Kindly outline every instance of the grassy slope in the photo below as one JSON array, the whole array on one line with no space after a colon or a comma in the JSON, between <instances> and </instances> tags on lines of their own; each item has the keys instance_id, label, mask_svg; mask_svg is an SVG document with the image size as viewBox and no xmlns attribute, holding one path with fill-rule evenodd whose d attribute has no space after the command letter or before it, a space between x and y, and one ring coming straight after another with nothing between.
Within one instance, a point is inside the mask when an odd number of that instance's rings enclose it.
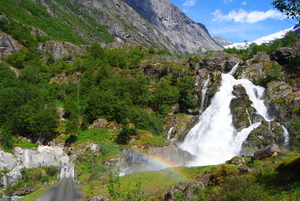
<instances>
[{"instance_id":1,"label":"grassy slope","mask_svg":"<svg viewBox=\"0 0 300 201\"><path fill-rule=\"evenodd\" d=\"M95 20L82 12L74 6L70 7L69 4L63 6L68 6L75 11L73 11L76 15L70 12L63 12L59 7L52 3L49 4L56 9L53 11L59 18L52 17L48 11L42 5L33 3L31 0L23 0L19 3L15 3L14 1L0 1L0 12L8 17L16 20L22 23L41 29L55 40L66 41L71 42L78 45L83 44L89 44L89 42L81 37L81 36L74 32L74 30L79 30L85 32L92 33L98 35L100 40L107 42L112 42L114 41L113 37L109 34L107 30L107 26L102 25L98 24ZM88 23L84 22L79 16L83 16L84 18L88 18ZM61 1L62 4L65 1Z\"/></svg>"},{"instance_id":2,"label":"grassy slope","mask_svg":"<svg viewBox=\"0 0 300 201\"><path fill-rule=\"evenodd\" d=\"M232 200L235 196L237 200L244 200L243 197L248 196L253 193L264 198L264 200L295 200L294 197L300 194L300 187L299 183L300 179L299 167L300 159L300 154L296 153L285 153L259 161L252 161L248 158L242 167L251 169L250 173L240 174L238 166L230 164L222 164L213 166L197 167L182 167L170 168L155 172L144 172L127 175L120 177L120 187L118 191L125 191L129 189L134 189L139 182L141 185L141 190L145 196L142 200L156 200L166 194L168 190L167 187L175 185L180 185L184 182L195 180L198 181L205 172L211 172L213 179L206 189L206 193L202 194L209 200L213 200L213 197L223 200ZM87 198L101 194L108 195L108 180L105 179L91 187L90 185L84 188ZM101 187L96 189L95 186ZM240 181L245 180L245 182Z\"/></svg>"}]
</instances>

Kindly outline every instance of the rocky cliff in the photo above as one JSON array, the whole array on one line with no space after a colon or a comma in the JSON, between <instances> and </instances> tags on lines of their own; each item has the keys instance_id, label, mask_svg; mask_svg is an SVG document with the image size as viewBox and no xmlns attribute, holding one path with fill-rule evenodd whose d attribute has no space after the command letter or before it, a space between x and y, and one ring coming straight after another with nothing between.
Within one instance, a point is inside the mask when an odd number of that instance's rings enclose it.
<instances>
[{"instance_id":1,"label":"rocky cliff","mask_svg":"<svg viewBox=\"0 0 300 201\"><path fill-rule=\"evenodd\" d=\"M84 44L98 42L104 42L109 43L114 41L121 43L132 43L164 50L176 54L185 54L194 53L200 50L204 51L209 50L220 50L224 48L213 40L203 24L193 22L176 6L170 0L158 1L148 0L142 1L94 0L89 1L81 0L55 0L51 1L45 0L30 0L26 3L22 2L16 2L18 10L18 12L24 12L24 16L30 14L29 18L38 18L43 22L48 24L48 28L42 25L33 24L29 19L23 22L22 15L17 15L11 14L9 10L4 10L3 15L10 16L16 20L39 29L39 35L43 36L47 35L51 37L51 31L55 30L73 32L69 38L73 43ZM46 23L52 16L53 21L58 19L60 22ZM59 33L58 38L65 37L65 33ZM39 5L34 8L32 2ZM1 6L8 6L8 4L4 4ZM81 37L83 40L79 41Z\"/></svg>"},{"instance_id":2,"label":"rocky cliff","mask_svg":"<svg viewBox=\"0 0 300 201\"><path fill-rule=\"evenodd\" d=\"M91 42L95 42L104 41L103 36L96 34L90 26L101 25L107 26L109 32L113 37L115 41L122 43L126 42L149 46L154 46L162 49L166 49L174 53L180 53L176 50L175 46L170 43L169 39L164 36L159 29L152 24L148 22L134 10L126 4L121 1L114 0L110 1L102 1L98 0L86 1L82 0L76 1L66 1L62 4L61 1L49 1L43 0L34 2L41 3L53 17L56 17L72 28L76 33L80 35L85 39ZM72 19L66 18L66 15L78 17L80 21L76 23L72 23Z\"/></svg>"},{"instance_id":3,"label":"rocky cliff","mask_svg":"<svg viewBox=\"0 0 300 201\"><path fill-rule=\"evenodd\" d=\"M220 50L224 48L216 42L209 34L208 31L203 24L196 23L190 19L175 5L169 0L123 0L125 2L143 16L144 16L146 20L153 24L167 37L180 53L186 54L190 53L194 53L200 50L204 51L209 50Z\"/></svg>"}]
</instances>

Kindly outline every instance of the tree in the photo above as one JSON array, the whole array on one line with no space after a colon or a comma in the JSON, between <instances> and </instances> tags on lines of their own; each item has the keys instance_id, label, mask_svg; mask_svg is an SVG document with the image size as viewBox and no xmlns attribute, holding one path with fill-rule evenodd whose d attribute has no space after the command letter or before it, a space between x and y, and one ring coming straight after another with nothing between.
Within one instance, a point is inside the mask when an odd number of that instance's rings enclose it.
<instances>
[{"instance_id":1,"label":"tree","mask_svg":"<svg viewBox=\"0 0 300 201\"><path fill-rule=\"evenodd\" d=\"M18 110L14 116L15 121L14 124L14 128L17 133L24 136L29 136L35 140L39 140L43 142L45 139L50 140L54 137L56 133L56 129L58 128L58 120L59 116L57 112L56 108L54 104L44 104L42 100L38 99L34 99L29 101L25 104L18 108Z\"/></svg>"},{"instance_id":2,"label":"tree","mask_svg":"<svg viewBox=\"0 0 300 201\"><path fill-rule=\"evenodd\" d=\"M287 18L291 18L292 19L296 18L299 22L300 19L300 15L299 11L300 5L300 1L298 0L277 0L272 2L273 6L281 12L287 15Z\"/></svg>"},{"instance_id":3,"label":"tree","mask_svg":"<svg viewBox=\"0 0 300 201\"><path fill-rule=\"evenodd\" d=\"M77 133L77 131L80 125L80 122L79 109L75 101L72 97L68 96L69 97L66 97L64 109L65 109L65 113L64 117L67 118L66 125L66 133L71 134Z\"/></svg>"}]
</instances>

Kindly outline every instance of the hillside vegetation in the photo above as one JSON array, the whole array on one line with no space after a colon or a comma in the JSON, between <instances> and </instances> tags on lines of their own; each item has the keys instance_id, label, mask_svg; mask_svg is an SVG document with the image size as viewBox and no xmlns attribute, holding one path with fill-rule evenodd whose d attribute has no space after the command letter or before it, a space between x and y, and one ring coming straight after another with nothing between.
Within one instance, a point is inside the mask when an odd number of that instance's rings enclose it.
<instances>
[{"instance_id":1,"label":"hillside vegetation","mask_svg":"<svg viewBox=\"0 0 300 201\"><path fill-rule=\"evenodd\" d=\"M78 179L83 185L86 199L99 194L107 195L116 200L160 200L175 184L179 188L173 191L176 200L187 200L185 189L190 182L200 179L203 174L211 174L211 181L205 188L189 185L190 191L196 195L189 200L296 200L300 196L299 179L299 163L300 123L299 119L293 119L293 124L291 153L283 153L261 161L245 158L246 162L241 166L232 164L204 167L178 167L157 172L139 173L120 177L111 172L104 162L111 158L122 155L120 148L127 148L133 145L141 147L148 144L159 146L167 144L163 138L167 131L165 125L172 115L183 116L190 111L198 111L200 94L195 91L195 81L197 73L198 62L213 60L211 51L202 55L192 54L188 56L171 55L162 50L130 44L126 44L121 48L105 49L98 43L91 44L85 52L71 55L55 60L51 53L43 54L37 45L42 45L51 39L83 44L87 42L79 36L70 32L66 26L55 19L48 21L47 12L39 7L30 12L38 11L41 19L45 19L42 24L29 14L22 17L20 9L29 8L37 5L26 5L31 2L25 0L17 6L10 7L9 1L1 1L1 8L11 8L11 13L0 19L1 35L9 35L21 44L22 49L1 59L0 66L0 144L3 149L9 151L15 146L36 147L37 143L46 144L51 141L61 141L68 145L81 147L85 143L94 142L101 145L101 150L96 156L88 148L77 160ZM269 53L281 47L294 44L299 40L290 33L285 38L272 43L259 46L254 44L247 50L225 50L236 54L245 60L251 58L253 63L260 62L255 53L262 51ZM40 172L47 172L47 169L39 168L35 179L34 173L24 171L24 182L8 188L6 194L11 195L14 190L21 189L26 185L40 187L41 182L52 181L52 171L48 170L50 176L41 176ZM294 82L299 76L299 55L295 55L292 65L288 66L288 82ZM114 129L88 129L93 122L101 117L113 125ZM268 73L268 81L275 80L282 69L277 65L273 65ZM29 24L43 30L47 35L31 34L32 28ZM98 30L105 34L105 27L98 26ZM103 35L104 41L111 42L111 38ZM299 106L291 111L298 114ZM62 116L57 111L61 109L65 112ZM267 84L261 80L260 85ZM30 183L29 179L38 181ZM178 108L175 113L173 106ZM136 142L130 142L133 137ZM53 31L54 26L57 30Z\"/></svg>"}]
</instances>

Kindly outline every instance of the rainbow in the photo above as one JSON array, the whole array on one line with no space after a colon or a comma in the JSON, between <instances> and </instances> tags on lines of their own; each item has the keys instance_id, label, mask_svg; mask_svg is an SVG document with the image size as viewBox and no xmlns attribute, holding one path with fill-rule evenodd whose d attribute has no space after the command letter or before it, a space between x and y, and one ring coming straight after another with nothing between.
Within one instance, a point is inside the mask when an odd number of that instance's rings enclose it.
<instances>
[{"instance_id":1,"label":"rainbow","mask_svg":"<svg viewBox=\"0 0 300 201\"><path fill-rule=\"evenodd\" d=\"M186 181L184 180L188 180L186 176L185 176L179 171L180 169L179 167L184 165L180 165L166 158L160 156L154 155L148 155L144 153L140 153L132 150L131 151L141 156L147 165L147 169L145 169L145 172L154 171L158 171L162 170L166 171L174 177L176 177L181 180ZM126 175L126 169L123 173L125 174L120 174L121 176ZM144 171L140 171L138 172L142 172Z\"/></svg>"}]
</instances>

